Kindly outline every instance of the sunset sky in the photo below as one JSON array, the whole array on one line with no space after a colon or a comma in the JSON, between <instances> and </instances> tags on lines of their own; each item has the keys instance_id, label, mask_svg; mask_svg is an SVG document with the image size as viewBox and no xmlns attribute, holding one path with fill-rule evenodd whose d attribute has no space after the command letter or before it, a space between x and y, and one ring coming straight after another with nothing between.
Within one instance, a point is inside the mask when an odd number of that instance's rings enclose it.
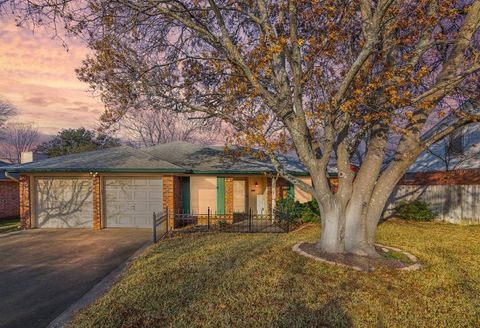
<instances>
[{"instance_id":1,"label":"sunset sky","mask_svg":"<svg viewBox=\"0 0 480 328\"><path fill-rule=\"evenodd\" d=\"M16 26L13 20L0 17L0 96L14 104L19 109L19 115L10 121L35 124L41 132L48 134L54 134L60 129L84 126L88 128L94 127L103 107L99 99L94 98L88 90L88 86L77 79L74 69L79 67L88 50L77 41L71 39L67 40L69 51L64 48L60 40L52 38L52 33L44 30L36 30L34 34L30 29Z\"/></svg>"}]
</instances>

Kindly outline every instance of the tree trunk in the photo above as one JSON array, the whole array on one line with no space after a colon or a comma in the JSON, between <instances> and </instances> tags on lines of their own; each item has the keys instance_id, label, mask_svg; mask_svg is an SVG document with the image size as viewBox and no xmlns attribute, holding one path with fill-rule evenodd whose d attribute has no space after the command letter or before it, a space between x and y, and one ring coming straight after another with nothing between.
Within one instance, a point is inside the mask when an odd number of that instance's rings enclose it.
<instances>
[{"instance_id":1,"label":"tree trunk","mask_svg":"<svg viewBox=\"0 0 480 328\"><path fill-rule=\"evenodd\" d=\"M346 252L362 256L378 257L375 248L374 243L370 243L368 240L368 228L366 216L367 216L367 212L365 204L361 197L352 197L349 203L347 210L345 230L345 248Z\"/></svg>"},{"instance_id":2,"label":"tree trunk","mask_svg":"<svg viewBox=\"0 0 480 328\"><path fill-rule=\"evenodd\" d=\"M338 202L332 200L327 206L322 206L323 210L321 214L322 219L322 229L320 242L316 245L320 250L327 253L344 253L345 251L344 235L345 213L345 206L343 206Z\"/></svg>"},{"instance_id":3,"label":"tree trunk","mask_svg":"<svg viewBox=\"0 0 480 328\"><path fill-rule=\"evenodd\" d=\"M321 206L322 229L320 242L316 245L321 251L334 254L347 253L363 256L372 257L379 256L375 249L375 234L377 225L382 213L388 197L384 197L365 201L362 197L354 195L349 202L341 202L337 200L332 201L326 206ZM366 204L369 204L368 208Z\"/></svg>"}]
</instances>

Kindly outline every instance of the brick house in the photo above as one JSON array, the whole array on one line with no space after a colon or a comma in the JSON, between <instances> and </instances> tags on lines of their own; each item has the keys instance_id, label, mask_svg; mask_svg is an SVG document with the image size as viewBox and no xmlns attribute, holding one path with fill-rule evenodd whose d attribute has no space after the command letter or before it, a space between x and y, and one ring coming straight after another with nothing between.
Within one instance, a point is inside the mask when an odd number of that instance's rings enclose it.
<instances>
[{"instance_id":1,"label":"brick house","mask_svg":"<svg viewBox=\"0 0 480 328\"><path fill-rule=\"evenodd\" d=\"M249 157L230 157L225 154L223 147L205 147L184 142L175 142L139 150L126 146L47 159L6 168L9 173L19 174L20 215L23 228L69 228L78 227L98 229L112 227L138 227L151 228L152 212L161 212L168 207L170 213L191 213L202 214L208 212L220 214L240 213L250 211L254 214L270 214L276 200L289 195L299 202L309 201L312 197L276 175L276 171L270 162ZM285 157L281 160L287 171L310 184L310 179L302 165L296 159Z\"/></svg>"},{"instance_id":2,"label":"brick house","mask_svg":"<svg viewBox=\"0 0 480 328\"><path fill-rule=\"evenodd\" d=\"M417 199L424 201L437 213L437 219L453 223L480 223L480 123L471 123L457 130L449 136L432 145L429 149L421 154L410 168L404 177L399 183L388 204L386 214L390 214L395 205L402 200L410 201ZM454 116L448 116L426 133L426 137L446 125L450 125L455 118Z\"/></svg>"},{"instance_id":3,"label":"brick house","mask_svg":"<svg viewBox=\"0 0 480 328\"><path fill-rule=\"evenodd\" d=\"M9 165L8 163L2 162L0 160L0 219L18 218L20 210L19 199L19 186L18 181L16 181L7 177L1 169Z\"/></svg>"}]
</instances>

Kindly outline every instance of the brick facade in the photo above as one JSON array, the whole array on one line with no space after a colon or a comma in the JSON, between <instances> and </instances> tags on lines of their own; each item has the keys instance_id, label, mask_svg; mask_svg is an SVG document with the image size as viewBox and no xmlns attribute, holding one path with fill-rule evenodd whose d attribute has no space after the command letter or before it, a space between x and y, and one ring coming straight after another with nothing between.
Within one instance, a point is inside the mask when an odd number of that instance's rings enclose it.
<instances>
[{"instance_id":1,"label":"brick facade","mask_svg":"<svg viewBox=\"0 0 480 328\"><path fill-rule=\"evenodd\" d=\"M96 230L100 230L102 227L101 200L101 180L99 176L94 174L93 179L93 229Z\"/></svg>"},{"instance_id":2,"label":"brick facade","mask_svg":"<svg viewBox=\"0 0 480 328\"><path fill-rule=\"evenodd\" d=\"M272 178L267 178L266 192L267 194L267 213L270 214L272 213Z\"/></svg>"},{"instance_id":3,"label":"brick facade","mask_svg":"<svg viewBox=\"0 0 480 328\"><path fill-rule=\"evenodd\" d=\"M173 214L181 208L182 200L181 195L181 191L180 178L175 176L163 176L163 206L164 210L168 208L169 212L169 227L173 227L174 222L173 221Z\"/></svg>"},{"instance_id":4,"label":"brick facade","mask_svg":"<svg viewBox=\"0 0 480 328\"><path fill-rule=\"evenodd\" d=\"M405 175L399 183L399 185L475 185L480 184L480 169L461 169L457 170L444 172L429 172L409 173Z\"/></svg>"},{"instance_id":5,"label":"brick facade","mask_svg":"<svg viewBox=\"0 0 480 328\"><path fill-rule=\"evenodd\" d=\"M0 219L17 218L20 213L19 185L16 181L8 180L2 181L0 183Z\"/></svg>"},{"instance_id":6,"label":"brick facade","mask_svg":"<svg viewBox=\"0 0 480 328\"><path fill-rule=\"evenodd\" d=\"M233 178L225 178L225 214L232 214L233 212L233 200L234 196L233 189Z\"/></svg>"},{"instance_id":7,"label":"brick facade","mask_svg":"<svg viewBox=\"0 0 480 328\"><path fill-rule=\"evenodd\" d=\"M22 229L28 229L32 227L31 218L31 213L30 190L30 180L29 176L21 175L19 181L19 187L20 209L20 222Z\"/></svg>"}]
</instances>

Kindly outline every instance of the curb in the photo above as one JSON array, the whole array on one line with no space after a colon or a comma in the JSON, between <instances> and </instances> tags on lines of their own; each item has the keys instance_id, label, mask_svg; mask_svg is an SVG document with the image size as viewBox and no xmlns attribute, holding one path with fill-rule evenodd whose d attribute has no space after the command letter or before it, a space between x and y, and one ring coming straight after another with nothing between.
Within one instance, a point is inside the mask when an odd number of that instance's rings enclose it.
<instances>
[{"instance_id":1,"label":"curb","mask_svg":"<svg viewBox=\"0 0 480 328\"><path fill-rule=\"evenodd\" d=\"M138 249L126 260L114 269L80 298L76 302L71 305L51 322L46 328L62 328L67 326L73 318L75 314L96 300L104 294L111 288L113 284L117 282L126 268L153 243L150 241L144 244Z\"/></svg>"},{"instance_id":2,"label":"curb","mask_svg":"<svg viewBox=\"0 0 480 328\"><path fill-rule=\"evenodd\" d=\"M8 236L20 234L25 230L16 230L12 231L3 233L0 233L0 238L8 237Z\"/></svg>"}]
</instances>

